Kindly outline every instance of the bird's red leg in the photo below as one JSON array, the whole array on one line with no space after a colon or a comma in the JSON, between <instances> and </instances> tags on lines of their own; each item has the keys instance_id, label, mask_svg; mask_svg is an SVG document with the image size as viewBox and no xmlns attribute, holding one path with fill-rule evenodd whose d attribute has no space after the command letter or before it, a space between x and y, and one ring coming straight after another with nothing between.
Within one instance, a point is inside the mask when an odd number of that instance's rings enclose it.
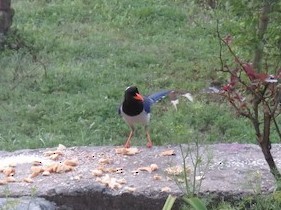
<instances>
[{"instance_id":1,"label":"bird's red leg","mask_svg":"<svg viewBox=\"0 0 281 210\"><path fill-rule=\"evenodd\" d=\"M129 148L131 146L131 142L130 144L131 140L132 136L133 136L134 132L132 129L127 140L124 146L125 148Z\"/></svg>"},{"instance_id":2,"label":"bird's red leg","mask_svg":"<svg viewBox=\"0 0 281 210\"><path fill-rule=\"evenodd\" d=\"M149 131L147 126L145 126L146 135L147 139L147 144L145 145L149 148L151 148L153 144L152 143L150 136Z\"/></svg>"},{"instance_id":3,"label":"bird's red leg","mask_svg":"<svg viewBox=\"0 0 281 210\"><path fill-rule=\"evenodd\" d=\"M151 148L153 144L152 143L149 132L147 130L146 134L147 138L147 142L146 146L149 148Z\"/></svg>"}]
</instances>

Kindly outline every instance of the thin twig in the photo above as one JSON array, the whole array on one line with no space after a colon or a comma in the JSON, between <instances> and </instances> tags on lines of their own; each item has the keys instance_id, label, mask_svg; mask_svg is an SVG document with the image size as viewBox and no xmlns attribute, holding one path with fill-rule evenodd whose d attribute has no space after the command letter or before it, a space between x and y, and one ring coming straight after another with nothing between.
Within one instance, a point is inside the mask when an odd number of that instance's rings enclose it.
<instances>
[{"instance_id":1,"label":"thin twig","mask_svg":"<svg viewBox=\"0 0 281 210\"><path fill-rule=\"evenodd\" d=\"M186 170L186 160L187 156L184 155L183 149L181 144L180 143L180 148L181 154L183 161L183 165L184 179L186 190L186 194L190 193L189 192L188 178Z\"/></svg>"}]
</instances>

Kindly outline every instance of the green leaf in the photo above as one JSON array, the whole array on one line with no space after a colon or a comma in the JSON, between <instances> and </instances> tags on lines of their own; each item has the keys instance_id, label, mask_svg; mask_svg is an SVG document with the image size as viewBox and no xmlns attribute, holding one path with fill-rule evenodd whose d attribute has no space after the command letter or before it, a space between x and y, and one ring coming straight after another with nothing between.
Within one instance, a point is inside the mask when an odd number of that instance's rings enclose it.
<instances>
[{"instance_id":1,"label":"green leaf","mask_svg":"<svg viewBox=\"0 0 281 210\"><path fill-rule=\"evenodd\" d=\"M169 195L168 198L167 198L163 208L161 209L164 210L171 210L176 199L176 197L171 195Z\"/></svg>"},{"instance_id":2,"label":"green leaf","mask_svg":"<svg viewBox=\"0 0 281 210\"><path fill-rule=\"evenodd\" d=\"M188 203L190 205L196 210L207 210L207 209L204 203L199 198L195 197L191 198L183 198L184 202Z\"/></svg>"}]
</instances>

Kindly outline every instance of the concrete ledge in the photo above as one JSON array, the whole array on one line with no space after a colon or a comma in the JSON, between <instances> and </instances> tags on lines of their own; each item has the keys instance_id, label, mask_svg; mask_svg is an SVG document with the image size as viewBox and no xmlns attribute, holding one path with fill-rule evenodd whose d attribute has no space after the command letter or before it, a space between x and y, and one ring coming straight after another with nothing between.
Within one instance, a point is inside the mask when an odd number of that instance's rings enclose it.
<instances>
[{"instance_id":1,"label":"concrete ledge","mask_svg":"<svg viewBox=\"0 0 281 210\"><path fill-rule=\"evenodd\" d=\"M44 152L57 149L24 150L13 152L0 152L0 170L10 165L15 166L15 182L10 182L4 185L0 185L0 198L12 197L11 198L27 196L32 197L41 197L53 202L61 209L161 209L169 193L181 197L184 187L181 176L169 176L166 169L175 166L182 166L182 158L179 145L154 147L150 149L138 146L140 153L130 156L115 153L116 147L76 147L64 149L57 160L51 160L49 156L44 156ZM200 146L199 153L202 161L198 170L197 179L202 181L200 192L203 196L212 196L212 198L229 200L238 199L244 196L258 192L267 193L273 191L275 183L259 147L256 145L236 144L217 144ZM41 161L43 165L50 165L57 162L73 159L78 159L78 164L71 172L51 173L48 177L40 174L32 179L32 184L22 181L31 174L31 166L34 161ZM90 170L101 168L109 169L123 169L117 172L113 171L103 173L115 180L123 179L123 183L114 189L99 182ZM192 160L195 156L196 147L185 145L183 150L188 156L186 163L191 169L190 176L193 172ZM279 168L281 164L281 144L272 144L272 153ZM152 172L136 170L156 163L158 169ZM174 150L175 155L169 156L161 156L162 151ZM0 180L6 179L4 175L0 172ZM174 209L180 208L178 202Z\"/></svg>"},{"instance_id":2,"label":"concrete ledge","mask_svg":"<svg viewBox=\"0 0 281 210\"><path fill-rule=\"evenodd\" d=\"M57 206L53 203L46 200L42 198L30 197L23 197L19 198L0 198L0 205L1 209L18 210L56 210L57 208Z\"/></svg>"}]
</instances>

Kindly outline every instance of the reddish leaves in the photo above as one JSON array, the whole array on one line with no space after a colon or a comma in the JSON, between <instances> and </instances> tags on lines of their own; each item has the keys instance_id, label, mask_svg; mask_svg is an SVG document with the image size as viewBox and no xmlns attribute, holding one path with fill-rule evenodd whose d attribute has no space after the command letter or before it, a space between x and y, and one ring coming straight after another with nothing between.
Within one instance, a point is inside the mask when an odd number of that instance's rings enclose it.
<instances>
[{"instance_id":1,"label":"reddish leaves","mask_svg":"<svg viewBox=\"0 0 281 210\"><path fill-rule=\"evenodd\" d=\"M242 65L243 69L247 75L250 80L252 81L256 80L263 82L268 78L269 78L269 75L265 73L257 73L253 68L252 64L248 63L246 63Z\"/></svg>"},{"instance_id":2,"label":"reddish leaves","mask_svg":"<svg viewBox=\"0 0 281 210\"><path fill-rule=\"evenodd\" d=\"M248 77L251 81L257 79L257 74L254 69L253 70L252 64L248 63L246 63L242 65L243 69L246 73Z\"/></svg>"},{"instance_id":3,"label":"reddish leaves","mask_svg":"<svg viewBox=\"0 0 281 210\"><path fill-rule=\"evenodd\" d=\"M235 62L237 65L236 69L231 69L226 66L226 72L230 73L230 78L229 83L222 87L222 91L221 93L230 103L236 110L238 114L245 116L249 118L253 119L253 113L251 109L253 102L262 102L263 104L270 105L274 102L274 98L277 94L276 89L278 81L281 77L281 69L277 71L276 75L270 75L266 73L261 73L256 71L251 63L245 63L241 61L238 57L235 57Z\"/></svg>"},{"instance_id":4,"label":"reddish leaves","mask_svg":"<svg viewBox=\"0 0 281 210\"><path fill-rule=\"evenodd\" d=\"M241 62L237 57L234 61L241 67L238 67L233 70L228 70L230 74L230 79L229 83L224 86L223 86L222 90L225 91L232 91L235 86L239 83L243 84L243 82L241 79L240 75L244 72L252 84L248 85L248 90L252 90L259 87L260 86L256 84L272 83L276 83L278 78L281 78L281 76L280 72L277 72L277 75L270 75L266 73L260 73L256 72L251 63L245 63ZM246 82L247 83L245 80L244 83Z\"/></svg>"}]
</instances>

